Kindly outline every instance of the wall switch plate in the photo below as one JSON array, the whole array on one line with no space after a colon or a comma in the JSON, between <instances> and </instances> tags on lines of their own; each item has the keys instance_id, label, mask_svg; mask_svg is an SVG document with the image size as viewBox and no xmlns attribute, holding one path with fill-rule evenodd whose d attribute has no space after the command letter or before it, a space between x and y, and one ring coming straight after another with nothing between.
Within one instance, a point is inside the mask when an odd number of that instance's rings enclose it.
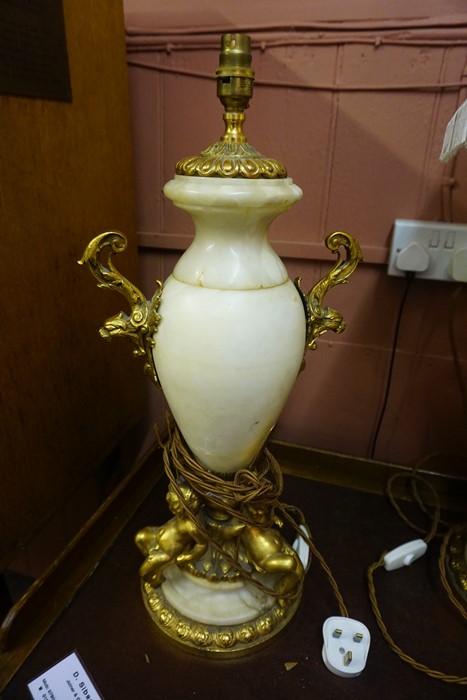
<instances>
[{"instance_id":1,"label":"wall switch plate","mask_svg":"<svg viewBox=\"0 0 467 700\"><path fill-rule=\"evenodd\" d=\"M415 272L417 278L438 280L467 282L467 225L461 224L438 222L427 222L415 220L395 219L388 265L388 274L395 276L405 276L407 272Z\"/></svg>"}]
</instances>

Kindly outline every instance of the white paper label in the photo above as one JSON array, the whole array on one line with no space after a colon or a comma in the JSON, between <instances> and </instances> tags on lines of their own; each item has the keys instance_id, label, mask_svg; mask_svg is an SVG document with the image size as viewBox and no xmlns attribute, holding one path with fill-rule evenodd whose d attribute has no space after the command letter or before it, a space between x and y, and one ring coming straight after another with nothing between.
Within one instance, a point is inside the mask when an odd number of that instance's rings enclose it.
<instances>
[{"instance_id":1,"label":"white paper label","mask_svg":"<svg viewBox=\"0 0 467 700\"><path fill-rule=\"evenodd\" d=\"M65 658L36 678L28 684L28 688L34 700L103 700L75 652Z\"/></svg>"}]
</instances>

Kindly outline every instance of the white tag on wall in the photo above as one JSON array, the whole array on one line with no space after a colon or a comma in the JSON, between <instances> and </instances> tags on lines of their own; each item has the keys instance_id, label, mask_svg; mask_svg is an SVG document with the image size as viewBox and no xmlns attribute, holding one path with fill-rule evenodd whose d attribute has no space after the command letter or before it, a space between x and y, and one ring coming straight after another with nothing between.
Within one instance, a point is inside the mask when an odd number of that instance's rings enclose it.
<instances>
[{"instance_id":1,"label":"white tag on wall","mask_svg":"<svg viewBox=\"0 0 467 700\"><path fill-rule=\"evenodd\" d=\"M34 700L103 700L89 676L77 654L73 652L30 682L28 688Z\"/></svg>"}]
</instances>

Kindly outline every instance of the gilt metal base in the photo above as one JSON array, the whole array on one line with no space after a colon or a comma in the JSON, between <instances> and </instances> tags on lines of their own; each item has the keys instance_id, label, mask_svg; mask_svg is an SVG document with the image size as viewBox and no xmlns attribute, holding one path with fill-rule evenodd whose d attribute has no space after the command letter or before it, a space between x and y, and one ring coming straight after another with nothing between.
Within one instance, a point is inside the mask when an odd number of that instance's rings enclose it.
<instances>
[{"instance_id":1,"label":"gilt metal base","mask_svg":"<svg viewBox=\"0 0 467 700\"><path fill-rule=\"evenodd\" d=\"M448 542L446 552L446 558L447 570L450 576L453 587L460 599L467 604L467 525L452 534Z\"/></svg>"},{"instance_id":2,"label":"gilt metal base","mask_svg":"<svg viewBox=\"0 0 467 700\"><path fill-rule=\"evenodd\" d=\"M159 630L169 637L174 642L183 646L185 650L202 655L219 656L226 658L245 655L257 647L266 643L284 628L294 615L299 605L300 597L285 605L272 600L270 607L246 621L236 624L214 625L184 615L169 603L163 589L164 585L154 588L150 584L142 582L142 595L147 611Z\"/></svg>"}]
</instances>

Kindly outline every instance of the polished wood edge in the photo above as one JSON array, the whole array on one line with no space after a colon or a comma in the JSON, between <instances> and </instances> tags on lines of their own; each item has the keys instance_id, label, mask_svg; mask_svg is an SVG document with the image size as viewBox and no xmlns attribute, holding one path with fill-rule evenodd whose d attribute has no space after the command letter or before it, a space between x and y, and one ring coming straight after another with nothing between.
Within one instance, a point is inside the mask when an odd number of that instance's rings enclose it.
<instances>
[{"instance_id":1,"label":"polished wood edge","mask_svg":"<svg viewBox=\"0 0 467 700\"><path fill-rule=\"evenodd\" d=\"M44 574L36 580L27 592L10 610L0 628L0 693L3 690L63 610L70 602L91 574L121 531L163 474L162 451L154 446L148 450L74 538Z\"/></svg>"},{"instance_id":2,"label":"polished wood edge","mask_svg":"<svg viewBox=\"0 0 467 700\"><path fill-rule=\"evenodd\" d=\"M410 476L413 472L413 468L408 466L388 463L340 454L277 440L273 440L267 445L278 461L284 474L377 494L385 494L388 480L395 474ZM465 505L467 498L467 477L440 472L427 467L428 462L417 470L417 474L429 480L436 492L442 508L454 512L465 512ZM396 481L393 486L393 493L395 497L407 500L413 500L413 493L408 478ZM433 504L431 494L428 490L424 495L427 505Z\"/></svg>"}]
</instances>

